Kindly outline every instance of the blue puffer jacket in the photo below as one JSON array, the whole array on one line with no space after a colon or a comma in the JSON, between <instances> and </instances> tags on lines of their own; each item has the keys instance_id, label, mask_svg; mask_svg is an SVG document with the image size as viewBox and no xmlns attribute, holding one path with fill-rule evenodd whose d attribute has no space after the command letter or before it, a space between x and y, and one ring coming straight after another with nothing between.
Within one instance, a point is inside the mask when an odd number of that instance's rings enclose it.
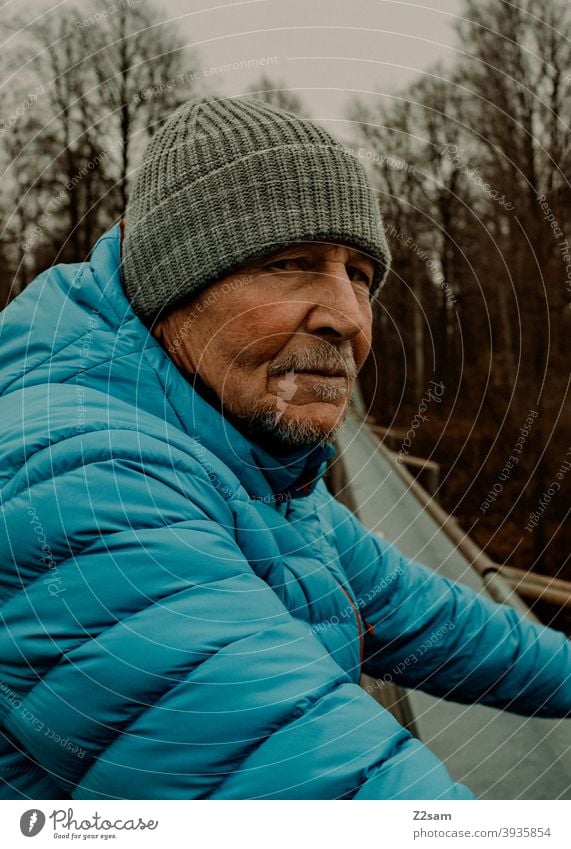
<instances>
[{"instance_id":1,"label":"blue puffer jacket","mask_svg":"<svg viewBox=\"0 0 571 849\"><path fill-rule=\"evenodd\" d=\"M567 715L571 708L571 655L565 635L521 620L515 611L495 605L432 573L368 531L329 495L320 477L333 448L297 452L278 462L240 434L189 384L132 311L121 287L119 229L117 224L100 238L88 263L59 265L41 274L4 312L0 337L1 493L4 519L0 539L0 794L7 798L446 799L473 798L467 787L454 783L438 759L359 686L360 670L463 702L475 701L545 716Z\"/></svg>"}]
</instances>

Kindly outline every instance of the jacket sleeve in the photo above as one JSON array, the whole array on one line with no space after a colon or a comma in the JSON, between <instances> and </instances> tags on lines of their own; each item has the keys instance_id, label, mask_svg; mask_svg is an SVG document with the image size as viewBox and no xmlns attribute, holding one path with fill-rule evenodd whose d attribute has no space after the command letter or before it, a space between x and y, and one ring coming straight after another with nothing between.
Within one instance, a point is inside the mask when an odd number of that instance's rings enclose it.
<instances>
[{"instance_id":1,"label":"jacket sleeve","mask_svg":"<svg viewBox=\"0 0 571 849\"><path fill-rule=\"evenodd\" d=\"M293 618L270 587L254 573L235 541L232 504L217 493L205 469L178 449L132 431L117 431L81 435L81 452L61 444L51 447L47 465L32 465L25 476L29 487L12 487L7 527L12 539L21 543L21 577L27 587L5 604L0 650L2 677L12 696L4 725L10 735L75 799L109 798L432 799L473 799L469 789L452 781L444 765L395 721L335 663L305 623ZM27 509L35 509L54 566L40 566L26 530Z\"/></svg>"},{"instance_id":2,"label":"jacket sleeve","mask_svg":"<svg viewBox=\"0 0 571 849\"><path fill-rule=\"evenodd\" d=\"M372 676L462 703L478 702L522 714L549 717L571 716L571 644L563 633L527 620L511 607L490 601L471 589L439 575L427 567L402 555L395 546L364 527L348 509L332 499L331 503L340 555L367 627L363 671Z\"/></svg>"}]
</instances>

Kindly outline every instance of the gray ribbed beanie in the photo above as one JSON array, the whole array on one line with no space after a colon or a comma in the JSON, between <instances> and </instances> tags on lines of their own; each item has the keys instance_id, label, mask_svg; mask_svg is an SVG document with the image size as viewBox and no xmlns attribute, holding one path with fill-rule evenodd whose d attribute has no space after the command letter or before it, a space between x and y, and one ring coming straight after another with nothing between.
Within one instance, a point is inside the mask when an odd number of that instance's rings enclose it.
<instances>
[{"instance_id":1,"label":"gray ribbed beanie","mask_svg":"<svg viewBox=\"0 0 571 849\"><path fill-rule=\"evenodd\" d=\"M385 280L390 258L377 201L362 164L338 141L314 122L258 101L204 97L189 100L171 116L149 142L125 211L125 236L122 248L123 286L136 314L149 325L155 318L245 264L295 242L311 240L349 243L376 260L373 294Z\"/></svg>"}]
</instances>

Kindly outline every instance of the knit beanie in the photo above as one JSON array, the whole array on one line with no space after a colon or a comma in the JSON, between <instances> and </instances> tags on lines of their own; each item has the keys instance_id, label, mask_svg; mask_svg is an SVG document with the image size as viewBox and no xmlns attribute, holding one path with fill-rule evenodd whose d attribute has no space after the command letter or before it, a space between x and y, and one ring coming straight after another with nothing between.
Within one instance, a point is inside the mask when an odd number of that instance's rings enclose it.
<instances>
[{"instance_id":1,"label":"knit beanie","mask_svg":"<svg viewBox=\"0 0 571 849\"><path fill-rule=\"evenodd\" d=\"M372 297L386 279L390 258L375 192L369 184L363 164L327 131L310 120L256 100L201 97L187 101L172 114L148 143L125 210L125 236L122 248L123 288L136 314L147 325L166 312L247 263L295 243L307 240L349 244L365 253L375 261Z\"/></svg>"}]
</instances>

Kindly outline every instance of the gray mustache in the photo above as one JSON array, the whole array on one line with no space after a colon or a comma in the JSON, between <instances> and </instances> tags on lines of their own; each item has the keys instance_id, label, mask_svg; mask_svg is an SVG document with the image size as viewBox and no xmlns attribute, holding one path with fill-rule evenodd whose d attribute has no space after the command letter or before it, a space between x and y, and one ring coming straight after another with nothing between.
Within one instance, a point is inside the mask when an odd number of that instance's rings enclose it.
<instances>
[{"instance_id":1,"label":"gray mustache","mask_svg":"<svg viewBox=\"0 0 571 849\"><path fill-rule=\"evenodd\" d=\"M312 348L298 352L292 352L277 359L268 368L268 376L279 376L292 371L317 371L326 370L341 371L347 378L355 380L358 372L352 349L348 348L345 353L331 345L326 348Z\"/></svg>"}]
</instances>

